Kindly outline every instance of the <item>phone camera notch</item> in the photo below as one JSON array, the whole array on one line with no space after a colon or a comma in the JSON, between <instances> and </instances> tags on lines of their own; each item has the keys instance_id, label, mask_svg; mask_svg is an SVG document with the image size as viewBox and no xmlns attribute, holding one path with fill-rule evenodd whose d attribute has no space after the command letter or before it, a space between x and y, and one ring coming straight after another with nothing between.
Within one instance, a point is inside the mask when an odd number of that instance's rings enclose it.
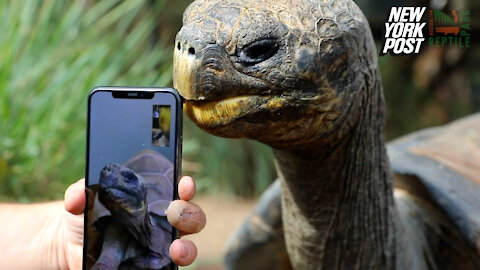
<instances>
[{"instance_id":1,"label":"phone camera notch","mask_svg":"<svg viewBox=\"0 0 480 270\"><path fill-rule=\"evenodd\" d=\"M114 91L113 90L112 95L114 98L120 98L139 99L151 99L154 97L154 93L153 92L143 91Z\"/></svg>"}]
</instances>

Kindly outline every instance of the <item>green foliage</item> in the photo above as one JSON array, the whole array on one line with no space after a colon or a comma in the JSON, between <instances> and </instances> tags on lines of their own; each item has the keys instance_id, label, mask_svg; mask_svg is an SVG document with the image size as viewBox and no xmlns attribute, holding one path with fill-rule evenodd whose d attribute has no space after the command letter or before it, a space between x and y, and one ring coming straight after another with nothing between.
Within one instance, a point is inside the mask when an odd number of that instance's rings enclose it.
<instances>
[{"instance_id":1,"label":"green foliage","mask_svg":"<svg viewBox=\"0 0 480 270\"><path fill-rule=\"evenodd\" d=\"M379 64L385 96L387 112L386 131L387 139L392 139L411 132L428 127L442 125L459 118L480 111L480 69L478 65L478 60L480 56L480 47L466 49L448 49L424 48L419 55L394 57L387 55L379 57Z\"/></svg>"},{"instance_id":2,"label":"green foliage","mask_svg":"<svg viewBox=\"0 0 480 270\"><path fill-rule=\"evenodd\" d=\"M12 1L0 1L0 199L14 199L22 201L61 198L67 185L84 175L86 104L88 92L96 85L168 85L171 81L171 48L160 42L154 49L151 39L155 29L155 21L162 9L162 1L143 2L107 0L91 3L84 1Z\"/></svg>"},{"instance_id":3,"label":"green foliage","mask_svg":"<svg viewBox=\"0 0 480 270\"><path fill-rule=\"evenodd\" d=\"M11 1L0 1L0 200L33 201L62 198L65 188L74 181L84 176L87 94L96 85L171 86L171 71L173 38L181 23L181 14L190 1L122 1L114 0L92 1ZM188 122L185 128L184 154L186 158L184 172L196 176L199 189L208 192L219 192L226 191L242 195L257 195L275 178L271 150L252 142L222 140L209 135Z\"/></svg>"}]
</instances>

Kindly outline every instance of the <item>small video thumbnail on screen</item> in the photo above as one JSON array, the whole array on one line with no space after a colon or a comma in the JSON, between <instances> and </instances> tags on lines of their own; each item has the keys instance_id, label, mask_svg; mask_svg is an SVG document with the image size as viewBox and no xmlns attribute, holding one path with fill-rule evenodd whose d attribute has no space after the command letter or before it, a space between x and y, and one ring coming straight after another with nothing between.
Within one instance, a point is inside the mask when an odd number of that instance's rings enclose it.
<instances>
[{"instance_id":1,"label":"small video thumbnail on screen","mask_svg":"<svg viewBox=\"0 0 480 270\"><path fill-rule=\"evenodd\" d=\"M152 145L162 147L169 147L170 143L170 129L171 113L171 109L170 105L153 105L152 122Z\"/></svg>"}]
</instances>

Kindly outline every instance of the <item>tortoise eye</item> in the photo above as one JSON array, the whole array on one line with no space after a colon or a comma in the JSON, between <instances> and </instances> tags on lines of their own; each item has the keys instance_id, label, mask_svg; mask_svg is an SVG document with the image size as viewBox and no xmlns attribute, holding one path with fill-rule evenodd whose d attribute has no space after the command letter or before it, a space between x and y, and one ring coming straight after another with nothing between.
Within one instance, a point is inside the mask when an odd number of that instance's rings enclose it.
<instances>
[{"instance_id":1,"label":"tortoise eye","mask_svg":"<svg viewBox=\"0 0 480 270\"><path fill-rule=\"evenodd\" d=\"M239 60L242 64L249 65L254 65L258 63L262 62L268 59L274 55L278 51L279 47L278 42L274 39L265 39L256 41L248 45L241 50L240 50L238 54Z\"/></svg>"},{"instance_id":2,"label":"tortoise eye","mask_svg":"<svg viewBox=\"0 0 480 270\"><path fill-rule=\"evenodd\" d=\"M126 182L129 183L131 183L137 180L137 178L134 173L133 173L129 171L126 171L122 173Z\"/></svg>"}]
</instances>

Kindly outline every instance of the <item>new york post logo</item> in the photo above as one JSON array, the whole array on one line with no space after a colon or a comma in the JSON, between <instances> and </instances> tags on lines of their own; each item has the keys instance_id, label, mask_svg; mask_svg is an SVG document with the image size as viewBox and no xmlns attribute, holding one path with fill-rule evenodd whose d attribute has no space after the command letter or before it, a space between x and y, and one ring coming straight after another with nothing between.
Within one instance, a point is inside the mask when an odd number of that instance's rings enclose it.
<instances>
[{"instance_id":1,"label":"new york post logo","mask_svg":"<svg viewBox=\"0 0 480 270\"><path fill-rule=\"evenodd\" d=\"M422 44L425 40L423 33L423 29L427 23L421 21L423 15L426 9L425 7L392 7L389 14L388 20L385 24L385 29L384 44L382 50L380 51L380 55L384 55L388 53L395 55L405 54L418 53Z\"/></svg>"},{"instance_id":2,"label":"new york post logo","mask_svg":"<svg viewBox=\"0 0 480 270\"><path fill-rule=\"evenodd\" d=\"M471 44L470 39L470 26L471 22L470 11L463 11L459 12L455 10L451 10L451 16L438 10L429 10L425 19L428 20L428 31L424 30L427 22L422 22L426 9L425 7L392 7L385 26L385 33L383 46L380 52L381 56L386 54L397 55L402 55L415 54L419 53L422 44L425 40L424 34L428 33L428 47L449 47L470 48Z\"/></svg>"}]
</instances>

